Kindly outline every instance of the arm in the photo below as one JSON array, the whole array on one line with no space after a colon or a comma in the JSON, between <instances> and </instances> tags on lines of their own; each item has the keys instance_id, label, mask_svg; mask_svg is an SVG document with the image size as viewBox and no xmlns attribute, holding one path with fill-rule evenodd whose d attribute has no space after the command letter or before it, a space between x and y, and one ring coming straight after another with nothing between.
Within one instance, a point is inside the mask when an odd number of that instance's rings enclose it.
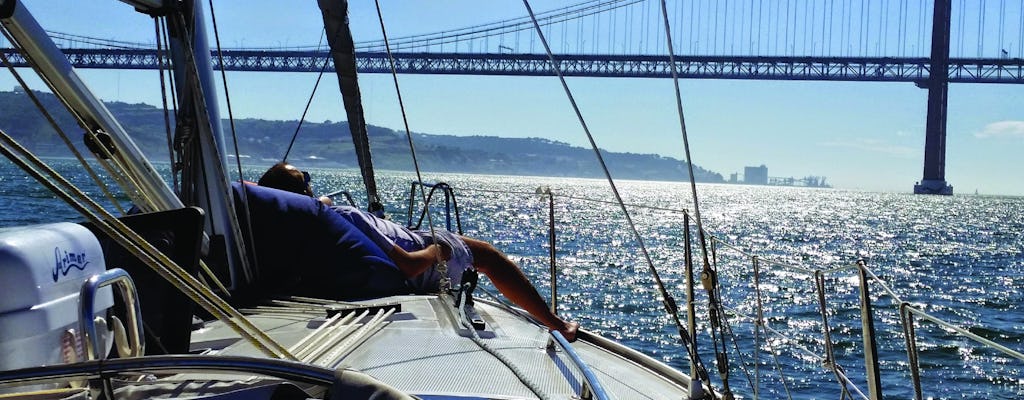
<instances>
[{"instance_id":1,"label":"arm","mask_svg":"<svg viewBox=\"0 0 1024 400\"><path fill-rule=\"evenodd\" d=\"M442 259L447 260L451 258L451 250L435 244L424 249L410 252L403 249L397 245L393 245L388 255L406 278L410 278L419 275L438 262Z\"/></svg>"}]
</instances>

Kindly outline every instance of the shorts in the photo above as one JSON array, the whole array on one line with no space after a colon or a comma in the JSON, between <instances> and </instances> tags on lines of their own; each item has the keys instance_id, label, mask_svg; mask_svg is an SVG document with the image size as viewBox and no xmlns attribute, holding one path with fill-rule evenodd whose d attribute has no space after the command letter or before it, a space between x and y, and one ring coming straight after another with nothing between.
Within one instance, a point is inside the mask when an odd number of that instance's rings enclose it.
<instances>
[{"instance_id":1,"label":"shorts","mask_svg":"<svg viewBox=\"0 0 1024 400\"><path fill-rule=\"evenodd\" d=\"M457 288L460 283L463 272L472 268L473 259L469 248L459 235L446 230L435 229L434 234L439 242L451 249L451 257L446 263L452 288ZM417 293L422 294L438 292L441 275L437 269L439 266L435 265L418 276L408 279L409 286ZM429 230L415 231L423 240L424 248L435 242Z\"/></svg>"}]
</instances>

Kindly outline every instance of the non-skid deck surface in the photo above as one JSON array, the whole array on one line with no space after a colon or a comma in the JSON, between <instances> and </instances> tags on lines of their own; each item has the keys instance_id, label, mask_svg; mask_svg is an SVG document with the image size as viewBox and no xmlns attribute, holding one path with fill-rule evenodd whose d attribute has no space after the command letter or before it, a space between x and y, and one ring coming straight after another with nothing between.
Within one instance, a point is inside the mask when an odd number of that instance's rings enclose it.
<instances>
[{"instance_id":1,"label":"non-skid deck surface","mask_svg":"<svg viewBox=\"0 0 1024 400\"><path fill-rule=\"evenodd\" d=\"M460 329L436 297L422 296L401 296L375 300L371 303L401 303L402 311L393 315L354 350L330 366L360 370L409 394L469 396L500 399L539 398L534 389L551 398L567 399L580 392L583 379L565 352L548 349L548 331L515 314L478 302L477 309L487 323L487 329L479 332L481 342L499 355L491 354L472 339L468 330ZM608 351L581 340L572 345L594 372L613 399L659 399L684 397L684 388ZM314 330L323 320L323 313L293 314L252 314L249 318L287 348ZM216 348L230 342L235 335L217 323L193 334L194 347ZM235 342L220 350L221 354L242 355L259 355L249 344Z\"/></svg>"}]
</instances>

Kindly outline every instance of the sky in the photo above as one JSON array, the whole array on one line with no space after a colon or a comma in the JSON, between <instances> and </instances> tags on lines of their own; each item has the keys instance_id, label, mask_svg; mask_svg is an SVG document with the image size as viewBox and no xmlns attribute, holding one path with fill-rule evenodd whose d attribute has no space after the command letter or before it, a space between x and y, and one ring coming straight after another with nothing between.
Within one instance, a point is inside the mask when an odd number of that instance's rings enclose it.
<instances>
[{"instance_id":1,"label":"sky","mask_svg":"<svg viewBox=\"0 0 1024 400\"><path fill-rule=\"evenodd\" d=\"M909 192L922 177L927 91L906 83L759 81L747 80L683 80L681 86L684 115L694 164L728 176L748 166L767 165L770 176L825 176L836 188L872 191ZM412 132L513 137L542 137L589 148L589 142L556 77L401 75L398 79ZM950 84L948 105L946 179L956 193L1024 195L1024 173L1020 155L1024 153L1024 86L1007 84ZM647 153L685 159L672 79L568 78L568 84L599 147L613 151ZM266 47L316 45L320 39L323 22L314 1L284 2L225 0L214 2L220 40L225 47ZM62 32L137 42L152 42L153 20L116 1L24 0L25 4L44 28ZM420 2L381 0L381 9L389 38L465 27L526 16L522 2L447 0ZM228 72L234 118L299 120L317 76L313 73ZM160 105L159 82L156 71L79 70L79 74L100 99ZM367 123L404 131L392 76L380 74L359 75ZM334 74L327 74L307 115L308 121L345 120ZM382 37L374 2L353 0L349 13L356 42ZM908 49L916 46L879 30L877 36L862 41ZM1019 47L1016 24L1007 38L999 37L998 44L1012 50ZM536 13L571 4L563 2L531 2ZM7 71L0 72L0 89L9 90L17 84ZM978 48L956 42L957 51L970 55ZM721 31L723 49L730 37L723 19ZM891 3L907 6L909 16L918 0ZM1021 13L1015 9L1006 13L1015 25ZM970 31L971 27L954 23L954 29ZM987 47L995 48L997 40L989 37ZM42 89L40 82L29 80L34 89ZM995 25L992 18L979 26ZM963 1L954 0L955 10Z\"/></svg>"}]
</instances>

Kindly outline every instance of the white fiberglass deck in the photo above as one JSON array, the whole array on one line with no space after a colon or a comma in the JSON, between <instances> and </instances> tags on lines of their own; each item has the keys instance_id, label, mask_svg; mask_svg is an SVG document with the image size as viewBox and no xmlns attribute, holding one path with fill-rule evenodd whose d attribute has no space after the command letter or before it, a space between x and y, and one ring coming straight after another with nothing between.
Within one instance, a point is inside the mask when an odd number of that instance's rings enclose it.
<instances>
[{"instance_id":1,"label":"white fiberglass deck","mask_svg":"<svg viewBox=\"0 0 1024 400\"><path fill-rule=\"evenodd\" d=\"M478 331L481 341L513 365L508 366L473 340L468 330L460 329L439 298L432 296L398 296L364 302L363 304L401 304L401 310L387 317L380 326L370 331L339 359L335 357L324 366L334 368L349 368L364 372L404 392L416 395L443 395L502 399L539 398L525 381L548 398L567 399L579 393L584 379L565 352L548 349L548 332L526 318L496 306L478 301L476 308L486 322L486 330ZM591 343L587 334L572 345L593 371L610 396L617 399L651 399L684 398L686 378L674 371L654 372L666 367L630 350L616 347L615 351L630 354L631 360ZM324 310L310 309L306 311L265 308L250 314L249 318L286 347L291 347L319 327L326 319ZM193 349L209 348L223 355L258 355L255 349L221 324L215 322L192 334ZM359 320L354 318L353 331L372 319L373 313Z\"/></svg>"}]
</instances>

